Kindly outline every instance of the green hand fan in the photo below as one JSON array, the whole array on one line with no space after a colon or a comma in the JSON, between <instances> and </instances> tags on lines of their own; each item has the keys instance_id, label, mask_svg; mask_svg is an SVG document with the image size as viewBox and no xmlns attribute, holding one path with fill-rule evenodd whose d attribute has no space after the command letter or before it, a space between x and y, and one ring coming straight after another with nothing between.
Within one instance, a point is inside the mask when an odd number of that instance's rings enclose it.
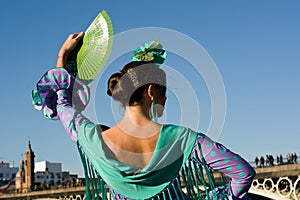
<instances>
[{"instance_id":1,"label":"green hand fan","mask_svg":"<svg viewBox=\"0 0 300 200\"><path fill-rule=\"evenodd\" d=\"M113 29L111 20L107 13L103 10L102 12L98 14L98 15L87 29L84 36L82 45L77 55L76 62L77 60L77 75L80 79L85 80L92 80L96 78L99 74L105 65L111 52L113 39Z\"/></svg>"}]
</instances>

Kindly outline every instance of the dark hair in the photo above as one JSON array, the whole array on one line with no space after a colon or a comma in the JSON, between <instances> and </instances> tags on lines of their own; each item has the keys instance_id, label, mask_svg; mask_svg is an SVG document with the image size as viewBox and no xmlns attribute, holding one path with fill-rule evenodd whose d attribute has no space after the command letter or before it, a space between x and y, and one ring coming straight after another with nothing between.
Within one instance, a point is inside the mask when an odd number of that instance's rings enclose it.
<instances>
[{"instance_id":1,"label":"dark hair","mask_svg":"<svg viewBox=\"0 0 300 200\"><path fill-rule=\"evenodd\" d=\"M161 69L156 64L142 61L132 61L124 66L122 70L112 75L111 76L108 81L107 94L113 98L114 100L118 101L124 105L128 105L130 106L140 104L143 97L143 92L147 89L150 84L157 88L161 88L163 93L165 93L166 87L166 76L165 72Z\"/></svg>"}]
</instances>

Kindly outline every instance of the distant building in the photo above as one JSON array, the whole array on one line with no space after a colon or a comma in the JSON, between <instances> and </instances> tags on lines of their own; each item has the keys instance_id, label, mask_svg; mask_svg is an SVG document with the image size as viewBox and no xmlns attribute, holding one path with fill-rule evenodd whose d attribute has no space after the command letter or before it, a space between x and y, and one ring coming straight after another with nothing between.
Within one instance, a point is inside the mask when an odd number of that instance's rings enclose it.
<instances>
[{"instance_id":1,"label":"distant building","mask_svg":"<svg viewBox=\"0 0 300 200\"><path fill-rule=\"evenodd\" d=\"M64 186L69 187L67 186L71 186L82 185L78 181L82 182L77 175L70 174L69 172L62 172L62 163L52 163L48 161L42 161L34 163L34 159L35 155L31 148L30 140L28 142L28 146L25 152L24 156L24 160L20 160L20 169L15 169L15 188L17 193L26 193L32 191L38 190L49 189ZM3 172L2 175L4 178L4 174L11 177L14 177L14 173L10 175ZM0 166L4 166L6 168L10 165L5 163L0 164Z\"/></svg>"},{"instance_id":2,"label":"distant building","mask_svg":"<svg viewBox=\"0 0 300 200\"><path fill-rule=\"evenodd\" d=\"M40 184L48 184L56 186L61 184L62 182L62 164L60 163L52 163L48 161L43 161L39 162L36 162L35 165L35 171L34 169L35 175L35 183Z\"/></svg>"},{"instance_id":3,"label":"distant building","mask_svg":"<svg viewBox=\"0 0 300 200\"><path fill-rule=\"evenodd\" d=\"M18 173L19 168L17 167L11 166L9 163L1 161L0 164L0 181L14 181L17 171Z\"/></svg>"},{"instance_id":4,"label":"distant building","mask_svg":"<svg viewBox=\"0 0 300 200\"><path fill-rule=\"evenodd\" d=\"M72 182L78 179L78 175L74 174L70 174L70 172L65 171L63 172L62 173L62 181L65 182Z\"/></svg>"}]
</instances>

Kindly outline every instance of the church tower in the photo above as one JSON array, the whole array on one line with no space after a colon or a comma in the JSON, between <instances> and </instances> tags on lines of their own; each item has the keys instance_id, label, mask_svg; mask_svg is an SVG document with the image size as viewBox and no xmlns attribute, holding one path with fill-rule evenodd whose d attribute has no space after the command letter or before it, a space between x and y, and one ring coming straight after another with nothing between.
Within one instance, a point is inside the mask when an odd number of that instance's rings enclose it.
<instances>
[{"instance_id":1,"label":"church tower","mask_svg":"<svg viewBox=\"0 0 300 200\"><path fill-rule=\"evenodd\" d=\"M24 156L25 166L24 165L25 175L25 192L32 190L34 183L34 158L35 156L33 150L32 152L30 141L28 141L28 146Z\"/></svg>"},{"instance_id":2,"label":"church tower","mask_svg":"<svg viewBox=\"0 0 300 200\"><path fill-rule=\"evenodd\" d=\"M34 158L35 156L33 150L32 152L30 141L28 141L28 145L24 155L24 162L23 159L20 163L20 169L18 173L16 175L16 180L15 178L16 184L16 188L17 192L24 193L31 191L34 185Z\"/></svg>"}]
</instances>

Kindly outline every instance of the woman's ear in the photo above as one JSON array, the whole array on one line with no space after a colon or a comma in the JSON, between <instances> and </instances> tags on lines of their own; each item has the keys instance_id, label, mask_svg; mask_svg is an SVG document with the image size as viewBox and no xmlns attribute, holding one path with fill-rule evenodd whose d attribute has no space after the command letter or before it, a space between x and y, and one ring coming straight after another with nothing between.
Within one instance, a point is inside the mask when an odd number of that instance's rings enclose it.
<instances>
[{"instance_id":1,"label":"woman's ear","mask_svg":"<svg viewBox=\"0 0 300 200\"><path fill-rule=\"evenodd\" d=\"M153 92L154 88L152 84L151 83L148 87L147 92L148 97L151 99L152 102L154 99L154 90Z\"/></svg>"}]
</instances>

